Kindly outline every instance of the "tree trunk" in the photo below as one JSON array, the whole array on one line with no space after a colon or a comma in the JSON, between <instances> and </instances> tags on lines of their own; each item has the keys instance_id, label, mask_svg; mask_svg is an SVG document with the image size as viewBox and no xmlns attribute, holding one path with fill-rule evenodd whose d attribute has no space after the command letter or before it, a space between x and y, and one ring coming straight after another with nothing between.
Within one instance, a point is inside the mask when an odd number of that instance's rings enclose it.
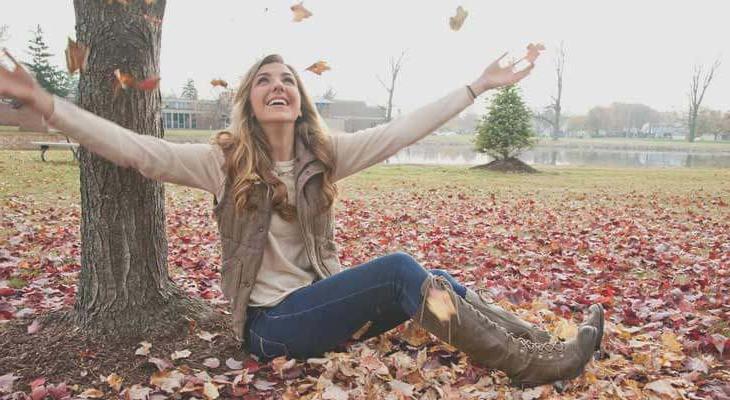
<instances>
[{"instance_id":1,"label":"tree trunk","mask_svg":"<svg viewBox=\"0 0 730 400\"><path fill-rule=\"evenodd\" d=\"M200 301L189 299L171 281L167 268L167 242L165 234L164 189L163 184L143 178L136 170L119 167L87 151L82 147L80 151L80 181L82 216L81 224L82 254L77 296L73 315L75 323L92 332L120 336L137 336L171 329L187 315L194 317L206 309ZM161 25L148 21L150 15L162 20L166 0L158 0L150 5L140 1L126 5L97 0L74 0L77 39L91 48L86 71L81 75L78 103L80 107L139 133L163 137L160 115L161 98L159 90L143 91L131 88L115 92L115 68L131 74L138 79L159 75Z\"/></svg>"}]
</instances>

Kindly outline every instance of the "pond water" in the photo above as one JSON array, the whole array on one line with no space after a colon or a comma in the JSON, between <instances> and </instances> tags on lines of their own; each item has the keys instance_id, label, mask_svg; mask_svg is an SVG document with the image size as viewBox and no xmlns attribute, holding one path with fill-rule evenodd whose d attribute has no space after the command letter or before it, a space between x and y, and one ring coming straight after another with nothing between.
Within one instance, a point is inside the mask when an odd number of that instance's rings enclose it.
<instances>
[{"instance_id":1,"label":"pond water","mask_svg":"<svg viewBox=\"0 0 730 400\"><path fill-rule=\"evenodd\" d=\"M632 167L711 167L730 168L730 152L663 151L641 150L628 150L537 147L522 154L519 158L529 164L538 165L571 166ZM490 156L475 152L469 145L451 145L415 144L404 149L388 159L388 163L393 164L471 165L483 164L493 160Z\"/></svg>"}]
</instances>

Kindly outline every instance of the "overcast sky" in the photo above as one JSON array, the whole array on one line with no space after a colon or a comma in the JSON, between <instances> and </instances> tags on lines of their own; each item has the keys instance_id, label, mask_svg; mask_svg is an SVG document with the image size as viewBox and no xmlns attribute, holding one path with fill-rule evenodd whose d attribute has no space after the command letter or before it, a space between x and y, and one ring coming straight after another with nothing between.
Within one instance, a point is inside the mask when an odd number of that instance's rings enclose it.
<instances>
[{"instance_id":1,"label":"overcast sky","mask_svg":"<svg viewBox=\"0 0 730 400\"><path fill-rule=\"evenodd\" d=\"M591 107L615 102L642 102L662 111L685 109L689 81L694 63L710 64L715 58L725 56L717 77L706 96L705 106L730 110L730 27L727 21L730 5L726 0L613 0L609 1L569 0L502 1L492 0L397 0L305 0L304 5L315 15L299 23L291 22L290 0L168 0L163 27L161 65L162 91L179 93L187 78L194 78L201 97L213 97L216 92L208 82L218 76L234 84L257 57L276 51L299 70L310 94L316 97L332 86L339 98L364 100L371 104L384 104L387 97L376 76L387 77L389 58L407 50L394 101L404 113L476 78L490 61L506 50L520 56L528 42L541 41L548 47L532 74L521 85L529 107L544 107L555 92L554 56L561 39L567 52L563 107L567 113L584 113ZM74 37L74 14L71 0L35 0L3 1L0 23L9 25L10 40L4 45L24 59L31 28L40 23L58 64L65 65L63 53L67 36ZM470 13L460 31L451 31L447 22L460 4ZM303 70L318 59L326 60L333 69L319 76ZM469 111L482 113L484 100Z\"/></svg>"}]
</instances>

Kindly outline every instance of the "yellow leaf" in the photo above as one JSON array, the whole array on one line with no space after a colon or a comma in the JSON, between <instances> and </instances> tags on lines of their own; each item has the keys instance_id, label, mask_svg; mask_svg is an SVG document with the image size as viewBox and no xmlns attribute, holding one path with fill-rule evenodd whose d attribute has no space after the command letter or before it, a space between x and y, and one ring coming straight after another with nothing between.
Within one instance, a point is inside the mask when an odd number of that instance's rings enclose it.
<instances>
[{"instance_id":1,"label":"yellow leaf","mask_svg":"<svg viewBox=\"0 0 730 400\"><path fill-rule=\"evenodd\" d=\"M123 378L116 374L117 373L111 373L106 379L107 384L111 387L116 391L118 392L120 391Z\"/></svg>"},{"instance_id":2,"label":"yellow leaf","mask_svg":"<svg viewBox=\"0 0 730 400\"><path fill-rule=\"evenodd\" d=\"M449 321L452 315L456 314L456 311L449 294L447 291L433 288L430 288L427 300L427 305L430 311L442 322Z\"/></svg>"},{"instance_id":3,"label":"yellow leaf","mask_svg":"<svg viewBox=\"0 0 730 400\"><path fill-rule=\"evenodd\" d=\"M214 400L218 398L219 397L219 393L217 387L217 386L210 382L205 382L204 385L203 395L206 400Z\"/></svg>"},{"instance_id":4,"label":"yellow leaf","mask_svg":"<svg viewBox=\"0 0 730 400\"><path fill-rule=\"evenodd\" d=\"M668 351L678 353L682 353L683 346L679 342L676 335L673 332L667 331L661 335L661 341L663 345Z\"/></svg>"},{"instance_id":5,"label":"yellow leaf","mask_svg":"<svg viewBox=\"0 0 730 400\"><path fill-rule=\"evenodd\" d=\"M561 319L557 326L555 330L555 335L561 339L566 340L570 339L576 336L578 329L576 325L572 322L564 319Z\"/></svg>"}]
</instances>

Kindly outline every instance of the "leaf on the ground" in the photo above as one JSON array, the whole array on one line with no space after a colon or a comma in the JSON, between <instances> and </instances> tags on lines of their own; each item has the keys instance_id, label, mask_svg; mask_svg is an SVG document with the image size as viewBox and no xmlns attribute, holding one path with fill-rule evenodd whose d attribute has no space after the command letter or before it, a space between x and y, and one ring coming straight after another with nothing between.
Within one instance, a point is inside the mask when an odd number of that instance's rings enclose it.
<instances>
[{"instance_id":1,"label":"leaf on the ground","mask_svg":"<svg viewBox=\"0 0 730 400\"><path fill-rule=\"evenodd\" d=\"M326 61L322 60L318 61L306 68L306 70L316 74L320 75L324 72L331 69L328 65Z\"/></svg>"},{"instance_id":2,"label":"leaf on the ground","mask_svg":"<svg viewBox=\"0 0 730 400\"><path fill-rule=\"evenodd\" d=\"M561 318L556 327L554 331L554 335L561 339L566 340L572 339L577 335L578 329L577 325L571 321Z\"/></svg>"},{"instance_id":3,"label":"leaf on the ground","mask_svg":"<svg viewBox=\"0 0 730 400\"><path fill-rule=\"evenodd\" d=\"M671 399L676 399L682 397L675 387L673 387L669 379L661 379L648 383L645 387L645 389L650 390L658 394L663 396L667 396Z\"/></svg>"},{"instance_id":4,"label":"leaf on the ground","mask_svg":"<svg viewBox=\"0 0 730 400\"><path fill-rule=\"evenodd\" d=\"M168 371L158 371L153 374L150 380L150 384L159 388L164 391L169 393L173 393L176 389L181 387L184 379L184 375L176 370L172 370Z\"/></svg>"},{"instance_id":5,"label":"leaf on the ground","mask_svg":"<svg viewBox=\"0 0 730 400\"><path fill-rule=\"evenodd\" d=\"M213 87L219 86L225 88L229 87L228 86L228 82L222 79L214 79L210 82Z\"/></svg>"},{"instance_id":6,"label":"leaf on the ground","mask_svg":"<svg viewBox=\"0 0 730 400\"><path fill-rule=\"evenodd\" d=\"M40 330L41 326L41 325L38 319L35 319L27 328L27 333L30 334L34 334L38 332Z\"/></svg>"},{"instance_id":7,"label":"leaf on the ground","mask_svg":"<svg viewBox=\"0 0 730 400\"><path fill-rule=\"evenodd\" d=\"M359 340L362 335L365 334L372 325L372 321L367 321L364 325L355 332L351 337L354 340Z\"/></svg>"},{"instance_id":8,"label":"leaf on the ground","mask_svg":"<svg viewBox=\"0 0 730 400\"><path fill-rule=\"evenodd\" d=\"M135 354L135 355L148 356L152 345L151 343L144 341L143 341L139 343L140 347L136 349Z\"/></svg>"},{"instance_id":9,"label":"leaf on the ground","mask_svg":"<svg viewBox=\"0 0 730 400\"><path fill-rule=\"evenodd\" d=\"M676 335L673 332L667 331L661 335L661 340L662 344L668 351L678 353L682 353L683 346L679 342Z\"/></svg>"},{"instance_id":10,"label":"leaf on the ground","mask_svg":"<svg viewBox=\"0 0 730 400\"><path fill-rule=\"evenodd\" d=\"M192 353L188 350L186 349L184 350L176 351L171 354L171 358L173 361L175 360L189 357Z\"/></svg>"},{"instance_id":11,"label":"leaf on the ground","mask_svg":"<svg viewBox=\"0 0 730 400\"><path fill-rule=\"evenodd\" d=\"M448 291L434 288L430 288L427 299L427 306L432 313L442 322L449 321L456 312L455 307Z\"/></svg>"},{"instance_id":12,"label":"leaf on the ground","mask_svg":"<svg viewBox=\"0 0 730 400\"><path fill-rule=\"evenodd\" d=\"M398 392L407 397L413 397L414 386L401 381L396 379L392 379L389 383L393 391Z\"/></svg>"},{"instance_id":13,"label":"leaf on the ground","mask_svg":"<svg viewBox=\"0 0 730 400\"><path fill-rule=\"evenodd\" d=\"M280 356L271 360L272 370L281 376L282 376L283 372L291 368L296 364L296 360L292 358L287 360L286 356Z\"/></svg>"},{"instance_id":14,"label":"leaf on the ground","mask_svg":"<svg viewBox=\"0 0 730 400\"><path fill-rule=\"evenodd\" d=\"M322 399L327 400L347 400L349 397L348 392L344 390L340 387L336 385L331 385L326 388L322 394Z\"/></svg>"},{"instance_id":15,"label":"leaf on the ground","mask_svg":"<svg viewBox=\"0 0 730 400\"><path fill-rule=\"evenodd\" d=\"M148 362L153 364L157 367L159 371L163 371L174 366L172 364L166 360L158 358L153 357L149 357L151 358L148 358Z\"/></svg>"},{"instance_id":16,"label":"leaf on the ground","mask_svg":"<svg viewBox=\"0 0 730 400\"><path fill-rule=\"evenodd\" d=\"M388 368L376 355L372 354L367 354L369 355L362 356L360 360L360 365L364 368L377 374L382 375L389 375L390 373Z\"/></svg>"},{"instance_id":17,"label":"leaf on the ground","mask_svg":"<svg viewBox=\"0 0 730 400\"><path fill-rule=\"evenodd\" d=\"M402 334L403 339L410 345L414 347L420 347L429 342L431 338L428 332L419 325L410 321L408 321L404 330Z\"/></svg>"},{"instance_id":18,"label":"leaf on the ground","mask_svg":"<svg viewBox=\"0 0 730 400\"><path fill-rule=\"evenodd\" d=\"M273 382L262 379L257 379L253 382L253 386L258 390L262 391L266 391L270 390L274 388L277 382Z\"/></svg>"},{"instance_id":19,"label":"leaf on the ground","mask_svg":"<svg viewBox=\"0 0 730 400\"><path fill-rule=\"evenodd\" d=\"M543 394L544 394L546 386L539 386L532 388L523 390L521 394L520 400L533 400L540 399Z\"/></svg>"},{"instance_id":20,"label":"leaf on the ground","mask_svg":"<svg viewBox=\"0 0 730 400\"><path fill-rule=\"evenodd\" d=\"M8 373L1 376L0 377L0 393L11 393L14 381L18 379L19 377L20 376L16 376L12 373Z\"/></svg>"},{"instance_id":21,"label":"leaf on the ground","mask_svg":"<svg viewBox=\"0 0 730 400\"><path fill-rule=\"evenodd\" d=\"M214 400L218 398L219 396L219 392L217 386L211 382L205 382L204 384L203 395L206 400Z\"/></svg>"},{"instance_id":22,"label":"leaf on the ground","mask_svg":"<svg viewBox=\"0 0 730 400\"><path fill-rule=\"evenodd\" d=\"M80 397L85 398L91 398L95 399L102 398L104 397L104 393L101 391L95 388L90 388L83 391L80 395Z\"/></svg>"},{"instance_id":23,"label":"leaf on the ground","mask_svg":"<svg viewBox=\"0 0 730 400\"><path fill-rule=\"evenodd\" d=\"M449 22L450 28L454 31L460 30L465 20L468 15L468 13L462 6L458 6L456 10L456 14L449 18Z\"/></svg>"},{"instance_id":24,"label":"leaf on the ground","mask_svg":"<svg viewBox=\"0 0 730 400\"><path fill-rule=\"evenodd\" d=\"M312 16L313 14L303 6L303 1L298 3L291 6L290 8L293 13L293 22L299 22L303 20Z\"/></svg>"},{"instance_id":25,"label":"leaf on the ground","mask_svg":"<svg viewBox=\"0 0 730 400\"><path fill-rule=\"evenodd\" d=\"M220 366L220 362L218 358L212 357L210 358L206 358L203 363L206 367L214 369L219 367Z\"/></svg>"},{"instance_id":26,"label":"leaf on the ground","mask_svg":"<svg viewBox=\"0 0 730 400\"><path fill-rule=\"evenodd\" d=\"M196 335L200 338L206 341L210 342L218 336L221 334L217 333L212 333L205 331L201 331Z\"/></svg>"},{"instance_id":27,"label":"leaf on the ground","mask_svg":"<svg viewBox=\"0 0 730 400\"><path fill-rule=\"evenodd\" d=\"M86 64L89 56L90 48L69 38L68 39L67 47L65 51L68 73L73 74L78 71L84 72L86 68Z\"/></svg>"},{"instance_id":28,"label":"leaf on the ground","mask_svg":"<svg viewBox=\"0 0 730 400\"><path fill-rule=\"evenodd\" d=\"M128 400L148 400L150 396L149 396L153 389L137 384L136 384L124 390L120 395L123 399Z\"/></svg>"},{"instance_id":29,"label":"leaf on the ground","mask_svg":"<svg viewBox=\"0 0 730 400\"><path fill-rule=\"evenodd\" d=\"M117 392L121 391L121 387L123 380L123 378L115 373L111 373L113 374L108 375L105 380L108 385Z\"/></svg>"},{"instance_id":30,"label":"leaf on the ground","mask_svg":"<svg viewBox=\"0 0 730 400\"><path fill-rule=\"evenodd\" d=\"M705 374L709 372L709 367L707 363L702 359L694 357L688 357L685 362L685 367L690 371L705 373Z\"/></svg>"},{"instance_id":31,"label":"leaf on the ground","mask_svg":"<svg viewBox=\"0 0 730 400\"><path fill-rule=\"evenodd\" d=\"M228 358L226 361L226 365L229 369L234 370L238 370L243 368L243 363L242 361L238 361L232 358Z\"/></svg>"}]
</instances>

